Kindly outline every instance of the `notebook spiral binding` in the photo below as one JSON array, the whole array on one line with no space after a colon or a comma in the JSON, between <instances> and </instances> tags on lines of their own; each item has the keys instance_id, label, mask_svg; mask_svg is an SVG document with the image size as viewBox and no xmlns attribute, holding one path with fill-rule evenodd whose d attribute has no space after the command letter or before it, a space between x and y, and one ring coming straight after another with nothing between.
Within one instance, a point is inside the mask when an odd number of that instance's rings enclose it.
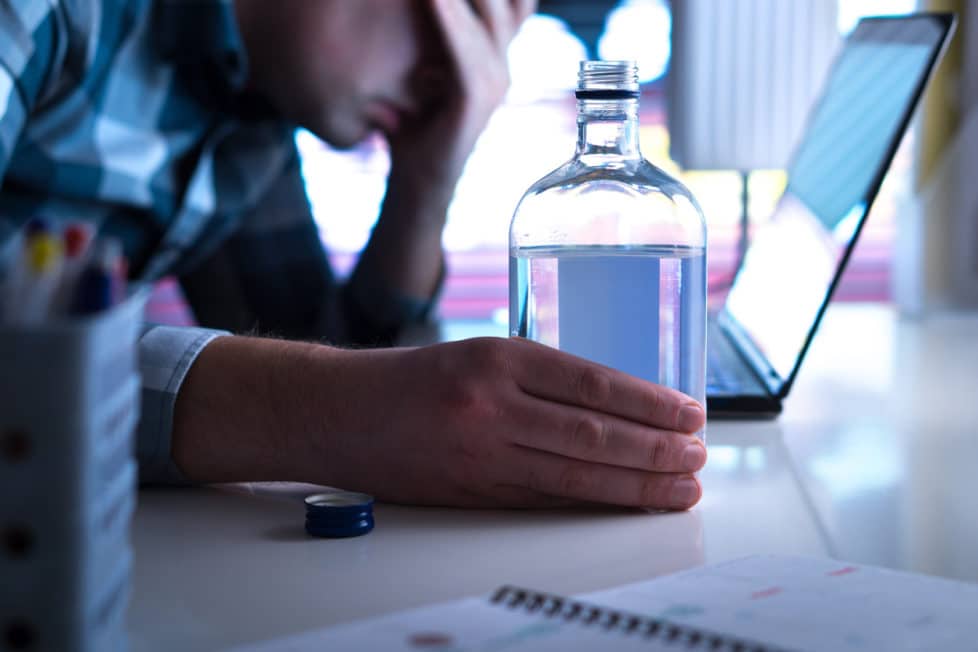
<instances>
[{"instance_id":1,"label":"notebook spiral binding","mask_svg":"<svg viewBox=\"0 0 978 652\"><path fill-rule=\"evenodd\" d=\"M519 609L548 618L580 623L586 626L599 627L609 631L617 631L626 635L639 636L666 642L677 649L696 650L708 650L722 652L787 652L782 648L778 648L711 632L687 625L678 624L654 618L596 606L560 596L507 585L497 590L490 599L491 603L500 605L510 609Z\"/></svg>"}]
</instances>

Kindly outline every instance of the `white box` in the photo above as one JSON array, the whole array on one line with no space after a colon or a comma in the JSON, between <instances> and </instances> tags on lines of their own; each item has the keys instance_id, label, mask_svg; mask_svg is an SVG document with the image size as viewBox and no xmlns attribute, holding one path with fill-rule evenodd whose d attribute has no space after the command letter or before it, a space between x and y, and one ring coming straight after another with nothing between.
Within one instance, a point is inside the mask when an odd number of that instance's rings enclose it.
<instances>
[{"instance_id":1,"label":"white box","mask_svg":"<svg viewBox=\"0 0 978 652\"><path fill-rule=\"evenodd\" d=\"M136 497L136 466L132 458L134 429L138 420L140 393L137 347L146 293L140 292L102 314L32 326L0 326L0 579L0 640L34 651L79 652L126 649L125 609L130 591L132 560L129 527Z\"/></svg>"}]
</instances>

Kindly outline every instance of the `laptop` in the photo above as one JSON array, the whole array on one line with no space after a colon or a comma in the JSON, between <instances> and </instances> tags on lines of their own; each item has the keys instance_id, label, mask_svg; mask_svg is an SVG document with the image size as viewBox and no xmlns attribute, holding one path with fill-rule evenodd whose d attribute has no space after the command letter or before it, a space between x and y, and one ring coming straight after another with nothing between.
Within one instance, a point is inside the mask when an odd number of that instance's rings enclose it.
<instances>
[{"instance_id":1,"label":"laptop","mask_svg":"<svg viewBox=\"0 0 978 652\"><path fill-rule=\"evenodd\" d=\"M782 407L852 251L889 166L926 85L946 47L955 24L953 14L918 14L909 16L863 18L846 39L829 72L789 166L786 189L769 220L755 231L722 308L710 318L708 326L707 404L710 417L775 417Z\"/></svg>"}]
</instances>

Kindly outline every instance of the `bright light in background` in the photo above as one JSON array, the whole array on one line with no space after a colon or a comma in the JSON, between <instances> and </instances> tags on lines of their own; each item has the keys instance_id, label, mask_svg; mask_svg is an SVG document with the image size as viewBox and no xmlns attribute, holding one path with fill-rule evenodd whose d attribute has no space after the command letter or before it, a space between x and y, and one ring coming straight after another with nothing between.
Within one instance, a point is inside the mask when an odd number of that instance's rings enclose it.
<instances>
[{"instance_id":1,"label":"bright light in background","mask_svg":"<svg viewBox=\"0 0 978 652\"><path fill-rule=\"evenodd\" d=\"M671 15L663 0L625 0L610 13L605 24L605 30L598 42L598 51L601 58L607 60L633 60L637 62L640 82L644 83L652 81L662 76L666 71L670 56Z\"/></svg>"},{"instance_id":2,"label":"bright light in background","mask_svg":"<svg viewBox=\"0 0 978 652\"><path fill-rule=\"evenodd\" d=\"M513 103L524 103L563 96L576 87L579 62L587 58L586 49L583 43L570 32L563 21L553 16L536 14L527 19L511 43L508 52L508 58L511 80L507 101Z\"/></svg>"},{"instance_id":3,"label":"bright light in background","mask_svg":"<svg viewBox=\"0 0 978 652\"><path fill-rule=\"evenodd\" d=\"M301 170L313 215L331 252L360 250L365 244L378 215L386 189L386 179L389 168L389 156L386 143L378 136L373 136L352 150L344 151L332 149L308 131L300 129L296 131L295 141L300 154Z\"/></svg>"},{"instance_id":4,"label":"bright light in background","mask_svg":"<svg viewBox=\"0 0 978 652\"><path fill-rule=\"evenodd\" d=\"M881 15L894 15L911 13L917 9L917 0L838 0L838 27L840 34L846 35L853 29L860 18L868 16Z\"/></svg>"}]
</instances>

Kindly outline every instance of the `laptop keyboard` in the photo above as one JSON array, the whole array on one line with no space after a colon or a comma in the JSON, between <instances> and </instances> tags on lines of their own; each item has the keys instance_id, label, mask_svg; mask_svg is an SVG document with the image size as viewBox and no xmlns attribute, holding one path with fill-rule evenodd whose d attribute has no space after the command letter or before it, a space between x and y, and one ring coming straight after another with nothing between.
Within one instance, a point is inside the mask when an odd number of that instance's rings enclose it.
<instances>
[{"instance_id":1,"label":"laptop keyboard","mask_svg":"<svg viewBox=\"0 0 978 652\"><path fill-rule=\"evenodd\" d=\"M707 361L707 372L706 376L707 394L718 395L755 394L762 393L759 383L730 343L717 323L711 319L708 333L709 341Z\"/></svg>"},{"instance_id":2,"label":"laptop keyboard","mask_svg":"<svg viewBox=\"0 0 978 652\"><path fill-rule=\"evenodd\" d=\"M736 387L736 380L734 374L725 368L721 363L717 363L717 356L711 354L708 358L706 382L708 393L728 393Z\"/></svg>"}]
</instances>

